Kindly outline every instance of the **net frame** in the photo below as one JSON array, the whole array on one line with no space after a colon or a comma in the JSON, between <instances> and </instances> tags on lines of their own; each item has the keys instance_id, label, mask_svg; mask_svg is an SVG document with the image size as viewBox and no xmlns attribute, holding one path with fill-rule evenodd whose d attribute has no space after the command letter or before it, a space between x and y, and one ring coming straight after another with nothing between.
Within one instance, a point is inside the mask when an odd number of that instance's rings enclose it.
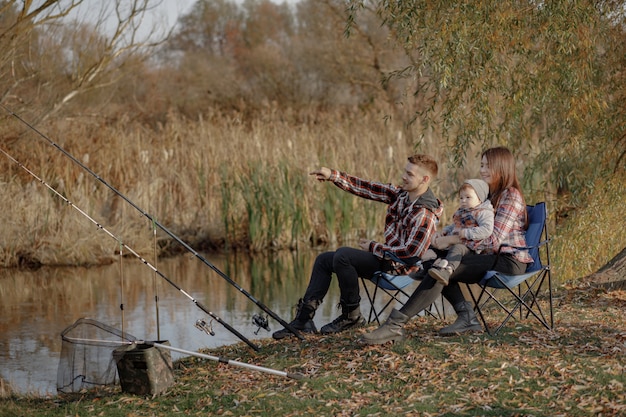
<instances>
[{"instance_id":1,"label":"net frame","mask_svg":"<svg viewBox=\"0 0 626 417\"><path fill-rule=\"evenodd\" d=\"M61 334L62 344L57 375L57 391L63 393L73 393L94 388L117 385L119 380L116 362L113 356L113 351L121 346L131 344L138 340L135 336L95 320L86 318L80 318L75 323L63 330Z\"/></svg>"}]
</instances>

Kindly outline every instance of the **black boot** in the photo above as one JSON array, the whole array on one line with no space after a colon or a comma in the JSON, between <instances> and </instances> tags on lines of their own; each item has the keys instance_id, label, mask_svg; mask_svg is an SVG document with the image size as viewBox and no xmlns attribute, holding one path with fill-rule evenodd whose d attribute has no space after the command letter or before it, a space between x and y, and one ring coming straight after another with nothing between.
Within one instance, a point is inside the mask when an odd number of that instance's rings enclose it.
<instances>
[{"instance_id":1,"label":"black boot","mask_svg":"<svg viewBox=\"0 0 626 417\"><path fill-rule=\"evenodd\" d=\"M483 330L474 312L472 303L467 301L458 303L454 307L454 309L457 314L457 319L453 324L443 328L439 331L439 335L444 336L461 335L459 334L482 332Z\"/></svg>"},{"instance_id":2,"label":"black boot","mask_svg":"<svg viewBox=\"0 0 626 417\"><path fill-rule=\"evenodd\" d=\"M295 329L304 333L317 333L317 330L313 320L314 315L317 308L321 302L316 300L310 300L305 302L303 299L300 299L297 306L297 311L295 319L289 324ZM289 330L285 328L277 331L272 334L273 338L278 340L290 336L296 336Z\"/></svg>"},{"instance_id":3,"label":"black boot","mask_svg":"<svg viewBox=\"0 0 626 417\"><path fill-rule=\"evenodd\" d=\"M361 314L359 306L359 303L353 304L348 304L342 301L341 300L340 305L342 309L342 314L330 323L325 325L319 330L323 334L328 334L341 332L353 328L359 327L365 324L365 320Z\"/></svg>"}]
</instances>

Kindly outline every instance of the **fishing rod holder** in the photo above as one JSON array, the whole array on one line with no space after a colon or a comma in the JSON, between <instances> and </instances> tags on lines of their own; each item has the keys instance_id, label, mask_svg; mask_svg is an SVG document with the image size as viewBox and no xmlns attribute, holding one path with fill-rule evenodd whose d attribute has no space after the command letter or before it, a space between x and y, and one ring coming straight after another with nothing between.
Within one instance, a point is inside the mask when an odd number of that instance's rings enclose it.
<instances>
[{"instance_id":1,"label":"fishing rod holder","mask_svg":"<svg viewBox=\"0 0 626 417\"><path fill-rule=\"evenodd\" d=\"M195 324L195 327L204 332L212 336L216 336L212 326L212 319L209 323L204 319L198 319Z\"/></svg>"},{"instance_id":2,"label":"fishing rod holder","mask_svg":"<svg viewBox=\"0 0 626 417\"><path fill-rule=\"evenodd\" d=\"M255 326L257 326L257 330L253 333L256 335L258 334L261 328L262 328L269 332L271 330L269 326L268 319L267 315L264 316L259 314L254 314L252 317L252 321Z\"/></svg>"}]
</instances>

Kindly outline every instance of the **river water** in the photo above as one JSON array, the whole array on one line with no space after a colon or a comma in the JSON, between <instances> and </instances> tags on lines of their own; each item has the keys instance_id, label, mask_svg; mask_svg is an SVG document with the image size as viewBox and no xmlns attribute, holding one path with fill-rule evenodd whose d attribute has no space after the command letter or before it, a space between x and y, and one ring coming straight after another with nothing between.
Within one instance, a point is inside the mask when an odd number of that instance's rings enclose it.
<instances>
[{"instance_id":1,"label":"river water","mask_svg":"<svg viewBox=\"0 0 626 417\"><path fill-rule=\"evenodd\" d=\"M44 396L56 396L56 382L61 346L61 332L80 318L90 318L128 333L142 340L168 340L173 347L192 351L235 343L241 340L216 321L212 322L215 337L203 332L194 325L200 318L211 324L211 319L193 300L199 303L252 341L271 337L271 333L254 325L252 317L264 312L242 292L194 255L157 260L153 264L173 285L136 258L124 258L111 265L89 268L75 267L28 270L0 269L0 380L16 392ZM316 253L311 250L304 253L287 252L265 257L203 255L209 263L232 279L235 283L286 321L292 320L293 307L305 290ZM337 316L338 291L336 281L314 318L318 328ZM274 331L283 327L270 317L269 326ZM362 311L366 312L366 296L362 293ZM173 353L175 360L182 355Z\"/></svg>"}]
</instances>

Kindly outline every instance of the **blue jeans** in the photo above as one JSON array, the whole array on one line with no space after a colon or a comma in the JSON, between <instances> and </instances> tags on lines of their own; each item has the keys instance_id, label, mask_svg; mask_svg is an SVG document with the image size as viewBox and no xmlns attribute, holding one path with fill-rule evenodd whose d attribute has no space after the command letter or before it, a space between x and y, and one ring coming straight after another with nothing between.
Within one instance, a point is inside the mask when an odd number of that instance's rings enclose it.
<instances>
[{"instance_id":1,"label":"blue jeans","mask_svg":"<svg viewBox=\"0 0 626 417\"><path fill-rule=\"evenodd\" d=\"M380 259L371 252L349 247L340 247L336 251L324 252L316 257L308 286L303 299L305 302L313 300L322 302L328 291L332 278L332 274L336 273L340 291L340 302L346 305L358 305L360 301L359 288L359 277L371 279L376 271L387 271L390 267L390 261Z\"/></svg>"}]
</instances>

